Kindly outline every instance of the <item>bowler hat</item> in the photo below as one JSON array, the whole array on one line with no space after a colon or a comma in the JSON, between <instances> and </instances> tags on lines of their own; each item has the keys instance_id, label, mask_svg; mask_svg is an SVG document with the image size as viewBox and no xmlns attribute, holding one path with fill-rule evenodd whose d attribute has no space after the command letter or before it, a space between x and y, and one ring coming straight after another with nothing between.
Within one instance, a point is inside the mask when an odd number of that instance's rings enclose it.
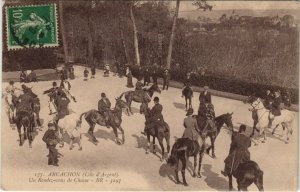
<instances>
[{"instance_id":1,"label":"bowler hat","mask_svg":"<svg viewBox=\"0 0 300 192\"><path fill-rule=\"evenodd\" d=\"M57 83L55 82L52 83L53 86L57 86Z\"/></svg>"},{"instance_id":2,"label":"bowler hat","mask_svg":"<svg viewBox=\"0 0 300 192\"><path fill-rule=\"evenodd\" d=\"M106 95L103 91L101 94L101 97L106 97Z\"/></svg>"},{"instance_id":3,"label":"bowler hat","mask_svg":"<svg viewBox=\"0 0 300 192\"><path fill-rule=\"evenodd\" d=\"M187 112L186 116L192 115L194 112L193 108L189 108Z\"/></svg>"},{"instance_id":4,"label":"bowler hat","mask_svg":"<svg viewBox=\"0 0 300 192\"><path fill-rule=\"evenodd\" d=\"M154 100L155 102L159 102L159 98L157 97L155 97Z\"/></svg>"},{"instance_id":5,"label":"bowler hat","mask_svg":"<svg viewBox=\"0 0 300 192\"><path fill-rule=\"evenodd\" d=\"M12 85L14 84L14 81L9 81L9 84Z\"/></svg>"},{"instance_id":6,"label":"bowler hat","mask_svg":"<svg viewBox=\"0 0 300 192\"><path fill-rule=\"evenodd\" d=\"M242 124L243 125L240 125L239 131L240 133L246 131L246 125Z\"/></svg>"},{"instance_id":7,"label":"bowler hat","mask_svg":"<svg viewBox=\"0 0 300 192\"><path fill-rule=\"evenodd\" d=\"M50 122L48 124L48 128L53 127L55 127L54 123Z\"/></svg>"},{"instance_id":8,"label":"bowler hat","mask_svg":"<svg viewBox=\"0 0 300 192\"><path fill-rule=\"evenodd\" d=\"M21 86L23 90L25 90L29 88L24 84L22 85Z\"/></svg>"}]
</instances>

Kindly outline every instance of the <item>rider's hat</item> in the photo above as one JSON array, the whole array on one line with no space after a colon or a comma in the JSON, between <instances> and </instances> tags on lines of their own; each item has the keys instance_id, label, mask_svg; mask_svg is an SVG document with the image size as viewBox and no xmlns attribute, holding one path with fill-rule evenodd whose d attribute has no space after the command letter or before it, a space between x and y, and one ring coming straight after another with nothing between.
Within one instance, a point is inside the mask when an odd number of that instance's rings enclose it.
<instances>
[{"instance_id":1,"label":"rider's hat","mask_svg":"<svg viewBox=\"0 0 300 192\"><path fill-rule=\"evenodd\" d=\"M159 102L159 98L157 97L155 97L154 100L155 102Z\"/></svg>"},{"instance_id":2,"label":"rider's hat","mask_svg":"<svg viewBox=\"0 0 300 192\"><path fill-rule=\"evenodd\" d=\"M193 108L189 108L187 112L186 116L192 115L194 112Z\"/></svg>"},{"instance_id":3,"label":"rider's hat","mask_svg":"<svg viewBox=\"0 0 300 192\"><path fill-rule=\"evenodd\" d=\"M57 86L57 83L55 82L52 83L53 86Z\"/></svg>"},{"instance_id":4,"label":"rider's hat","mask_svg":"<svg viewBox=\"0 0 300 192\"><path fill-rule=\"evenodd\" d=\"M21 86L23 90L25 90L29 88L24 84L21 85Z\"/></svg>"},{"instance_id":5,"label":"rider's hat","mask_svg":"<svg viewBox=\"0 0 300 192\"><path fill-rule=\"evenodd\" d=\"M106 95L103 91L101 94L101 97L106 97Z\"/></svg>"},{"instance_id":6,"label":"rider's hat","mask_svg":"<svg viewBox=\"0 0 300 192\"><path fill-rule=\"evenodd\" d=\"M48 124L48 128L53 127L55 127L54 123L50 122Z\"/></svg>"},{"instance_id":7,"label":"rider's hat","mask_svg":"<svg viewBox=\"0 0 300 192\"><path fill-rule=\"evenodd\" d=\"M14 84L14 81L9 81L9 84L12 85Z\"/></svg>"},{"instance_id":8,"label":"rider's hat","mask_svg":"<svg viewBox=\"0 0 300 192\"><path fill-rule=\"evenodd\" d=\"M246 131L246 125L242 124L241 126L240 124L239 133Z\"/></svg>"}]
</instances>

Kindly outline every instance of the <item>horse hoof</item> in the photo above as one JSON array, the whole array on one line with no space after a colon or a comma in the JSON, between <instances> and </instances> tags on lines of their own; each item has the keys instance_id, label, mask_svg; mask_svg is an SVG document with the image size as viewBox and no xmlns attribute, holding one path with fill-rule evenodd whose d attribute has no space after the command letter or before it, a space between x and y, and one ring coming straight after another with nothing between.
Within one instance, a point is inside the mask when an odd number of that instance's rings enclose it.
<instances>
[{"instance_id":1,"label":"horse hoof","mask_svg":"<svg viewBox=\"0 0 300 192\"><path fill-rule=\"evenodd\" d=\"M196 177L197 175L195 173L191 176Z\"/></svg>"},{"instance_id":2,"label":"horse hoof","mask_svg":"<svg viewBox=\"0 0 300 192\"><path fill-rule=\"evenodd\" d=\"M82 147L81 147L77 150L82 151Z\"/></svg>"},{"instance_id":3,"label":"horse hoof","mask_svg":"<svg viewBox=\"0 0 300 192\"><path fill-rule=\"evenodd\" d=\"M187 183L183 183L184 186L188 186L188 184Z\"/></svg>"},{"instance_id":4,"label":"horse hoof","mask_svg":"<svg viewBox=\"0 0 300 192\"><path fill-rule=\"evenodd\" d=\"M265 143L265 141L260 142L263 143Z\"/></svg>"},{"instance_id":5,"label":"horse hoof","mask_svg":"<svg viewBox=\"0 0 300 192\"><path fill-rule=\"evenodd\" d=\"M211 158L216 159L216 156L214 155L211 156L213 157Z\"/></svg>"}]
</instances>

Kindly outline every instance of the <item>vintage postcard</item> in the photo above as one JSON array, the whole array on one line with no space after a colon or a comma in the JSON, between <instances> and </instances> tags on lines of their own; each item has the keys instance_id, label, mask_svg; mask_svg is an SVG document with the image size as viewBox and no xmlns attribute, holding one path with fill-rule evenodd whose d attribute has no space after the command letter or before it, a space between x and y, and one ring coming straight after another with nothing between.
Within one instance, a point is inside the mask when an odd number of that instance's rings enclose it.
<instances>
[{"instance_id":1,"label":"vintage postcard","mask_svg":"<svg viewBox=\"0 0 300 192\"><path fill-rule=\"evenodd\" d=\"M1 190L52 191L56 190L87 191L227 191L296 191L298 187L298 178L299 135L298 131L299 79L299 44L300 4L296 1L210 1L200 0L148 1L52 0L3 0L2 5L2 37L1 186Z\"/></svg>"}]
</instances>

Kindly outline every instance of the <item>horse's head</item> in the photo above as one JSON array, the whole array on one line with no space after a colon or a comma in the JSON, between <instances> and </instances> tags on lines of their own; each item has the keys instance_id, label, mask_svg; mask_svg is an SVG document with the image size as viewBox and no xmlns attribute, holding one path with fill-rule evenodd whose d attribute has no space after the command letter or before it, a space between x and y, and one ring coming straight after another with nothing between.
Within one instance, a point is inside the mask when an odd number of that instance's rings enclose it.
<instances>
[{"instance_id":1,"label":"horse's head","mask_svg":"<svg viewBox=\"0 0 300 192\"><path fill-rule=\"evenodd\" d=\"M224 119L223 119L225 124L226 124L227 127L231 130L233 130L233 126L232 119L233 111L232 113L228 113L224 114Z\"/></svg>"},{"instance_id":2,"label":"horse's head","mask_svg":"<svg viewBox=\"0 0 300 192\"><path fill-rule=\"evenodd\" d=\"M142 103L140 107L140 114L145 114L147 112L148 108L148 104L146 103Z\"/></svg>"},{"instance_id":3,"label":"horse's head","mask_svg":"<svg viewBox=\"0 0 300 192\"><path fill-rule=\"evenodd\" d=\"M128 109L129 108L126 102L119 98L114 99L116 100L115 109Z\"/></svg>"},{"instance_id":4,"label":"horse's head","mask_svg":"<svg viewBox=\"0 0 300 192\"><path fill-rule=\"evenodd\" d=\"M156 92L161 93L161 91L158 85L158 84L155 83L148 89L151 90L154 92Z\"/></svg>"},{"instance_id":5,"label":"horse's head","mask_svg":"<svg viewBox=\"0 0 300 192\"><path fill-rule=\"evenodd\" d=\"M252 95L248 96L244 101L243 99L243 103L247 104L246 103L252 104L256 99L257 101L257 97L253 96L255 95Z\"/></svg>"},{"instance_id":6,"label":"horse's head","mask_svg":"<svg viewBox=\"0 0 300 192\"><path fill-rule=\"evenodd\" d=\"M249 111L256 111L260 109L264 108L264 106L261 100L259 99L261 98L257 98L256 100L251 103L250 102L250 106Z\"/></svg>"}]
</instances>

